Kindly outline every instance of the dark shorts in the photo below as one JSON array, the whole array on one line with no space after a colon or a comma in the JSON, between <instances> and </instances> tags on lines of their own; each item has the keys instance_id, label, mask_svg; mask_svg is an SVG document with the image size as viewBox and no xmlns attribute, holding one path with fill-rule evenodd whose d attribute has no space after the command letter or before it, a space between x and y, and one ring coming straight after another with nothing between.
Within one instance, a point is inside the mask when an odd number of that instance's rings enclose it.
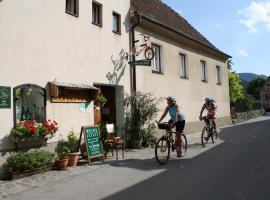
<instances>
[{"instance_id":1,"label":"dark shorts","mask_svg":"<svg viewBox=\"0 0 270 200\"><path fill-rule=\"evenodd\" d=\"M176 130L177 132L181 132L182 133L184 129L185 125L185 120L181 121L177 121L176 124ZM173 123L173 120L169 120L168 122L169 124Z\"/></svg>"}]
</instances>

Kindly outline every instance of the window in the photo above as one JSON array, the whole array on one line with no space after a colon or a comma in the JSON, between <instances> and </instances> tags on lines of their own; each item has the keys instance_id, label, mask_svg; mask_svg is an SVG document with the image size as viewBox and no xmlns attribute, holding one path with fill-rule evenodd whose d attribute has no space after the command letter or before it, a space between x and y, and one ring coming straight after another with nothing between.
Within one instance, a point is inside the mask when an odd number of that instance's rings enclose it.
<instances>
[{"instance_id":1,"label":"window","mask_svg":"<svg viewBox=\"0 0 270 200\"><path fill-rule=\"evenodd\" d=\"M21 121L26 121L35 120L38 122L44 122L46 119L46 114L45 116L46 109L45 105L46 101L45 89L35 85L29 84L24 85L18 86L14 88L14 119L15 123Z\"/></svg>"},{"instance_id":2,"label":"window","mask_svg":"<svg viewBox=\"0 0 270 200\"><path fill-rule=\"evenodd\" d=\"M102 5L96 2L93 2L92 5L92 23L96 25L102 26Z\"/></svg>"},{"instance_id":3,"label":"window","mask_svg":"<svg viewBox=\"0 0 270 200\"><path fill-rule=\"evenodd\" d=\"M161 47L157 45L153 44L152 43L152 47L154 51L154 57L152 61L152 71L155 73L161 73Z\"/></svg>"},{"instance_id":4,"label":"window","mask_svg":"<svg viewBox=\"0 0 270 200\"><path fill-rule=\"evenodd\" d=\"M66 0L66 13L73 15L77 17L79 16L79 0Z\"/></svg>"},{"instance_id":5,"label":"window","mask_svg":"<svg viewBox=\"0 0 270 200\"><path fill-rule=\"evenodd\" d=\"M119 34L121 34L121 18L120 14L119 14L115 12L113 12L113 32Z\"/></svg>"},{"instance_id":6,"label":"window","mask_svg":"<svg viewBox=\"0 0 270 200\"><path fill-rule=\"evenodd\" d=\"M270 101L270 97L269 94L266 94L265 97L265 101Z\"/></svg>"},{"instance_id":7,"label":"window","mask_svg":"<svg viewBox=\"0 0 270 200\"><path fill-rule=\"evenodd\" d=\"M186 55L184 54L180 54L180 77L186 79L187 79L187 64Z\"/></svg>"},{"instance_id":8,"label":"window","mask_svg":"<svg viewBox=\"0 0 270 200\"><path fill-rule=\"evenodd\" d=\"M202 81L207 82L207 71L206 62L202 60L200 61L201 67L201 79Z\"/></svg>"},{"instance_id":9,"label":"window","mask_svg":"<svg viewBox=\"0 0 270 200\"><path fill-rule=\"evenodd\" d=\"M216 66L216 70L217 80L217 84L220 85L221 83L221 70L220 66Z\"/></svg>"}]
</instances>

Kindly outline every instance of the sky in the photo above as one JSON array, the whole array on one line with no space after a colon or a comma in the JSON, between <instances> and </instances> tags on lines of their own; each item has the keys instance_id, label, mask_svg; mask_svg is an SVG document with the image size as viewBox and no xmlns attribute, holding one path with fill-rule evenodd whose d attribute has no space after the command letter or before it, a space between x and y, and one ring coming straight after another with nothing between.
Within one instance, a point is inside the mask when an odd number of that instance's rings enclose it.
<instances>
[{"instance_id":1,"label":"sky","mask_svg":"<svg viewBox=\"0 0 270 200\"><path fill-rule=\"evenodd\" d=\"M270 76L270 0L200 0L161 0L171 7L183 17L215 46L223 52L232 56L233 70L239 73L244 72L248 72Z\"/></svg>"}]
</instances>

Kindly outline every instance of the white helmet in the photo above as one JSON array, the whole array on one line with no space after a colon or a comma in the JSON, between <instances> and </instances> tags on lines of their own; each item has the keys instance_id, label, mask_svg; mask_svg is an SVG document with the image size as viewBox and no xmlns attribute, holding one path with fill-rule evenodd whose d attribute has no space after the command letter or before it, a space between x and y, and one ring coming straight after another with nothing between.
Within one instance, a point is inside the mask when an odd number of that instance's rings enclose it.
<instances>
[{"instance_id":1,"label":"white helmet","mask_svg":"<svg viewBox=\"0 0 270 200\"><path fill-rule=\"evenodd\" d=\"M174 102L176 102L176 98L173 96L169 96L165 99L170 100Z\"/></svg>"}]
</instances>

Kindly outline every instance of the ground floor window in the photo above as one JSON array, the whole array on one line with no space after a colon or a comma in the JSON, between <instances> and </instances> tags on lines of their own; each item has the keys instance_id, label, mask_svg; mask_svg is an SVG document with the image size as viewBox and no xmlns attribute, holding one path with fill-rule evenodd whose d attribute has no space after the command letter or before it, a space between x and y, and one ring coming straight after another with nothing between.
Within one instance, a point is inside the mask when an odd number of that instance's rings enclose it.
<instances>
[{"instance_id":1,"label":"ground floor window","mask_svg":"<svg viewBox=\"0 0 270 200\"><path fill-rule=\"evenodd\" d=\"M46 119L46 100L45 89L36 85L30 84L24 84L26 85L21 85L14 88L14 117L15 123L21 121L26 121L35 120L40 123L40 122L44 122Z\"/></svg>"}]
</instances>

